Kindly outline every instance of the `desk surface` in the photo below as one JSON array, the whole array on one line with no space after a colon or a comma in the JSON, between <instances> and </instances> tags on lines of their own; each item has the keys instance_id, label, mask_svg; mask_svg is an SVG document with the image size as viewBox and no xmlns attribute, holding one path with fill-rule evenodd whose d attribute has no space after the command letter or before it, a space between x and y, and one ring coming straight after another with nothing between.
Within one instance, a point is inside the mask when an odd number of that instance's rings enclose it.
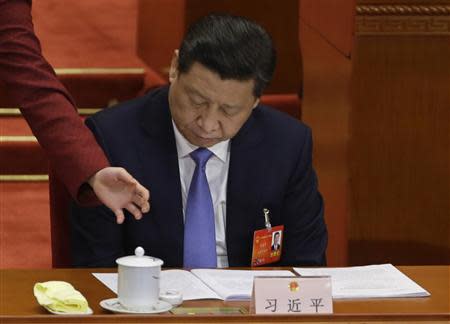
<instances>
[{"instance_id":1,"label":"desk surface","mask_svg":"<svg viewBox=\"0 0 450 324\"><path fill-rule=\"evenodd\" d=\"M111 291L90 274L94 272L114 272L116 269L60 269L38 270L0 270L0 323L12 323L27 322L31 323L55 322L64 323L91 322L95 323L104 322L114 323L121 322L163 322L167 323L174 322L204 323L221 322L245 323L250 322L359 322L368 321L372 323L391 322L432 322L450 323L449 278L450 266L406 266L398 268L431 293L431 297L413 298L393 298L354 300L334 300L334 315L304 316L264 316L251 314L239 315L173 315L169 313L153 315L117 315L104 310L99 306L99 302L104 299L116 297ZM50 280L63 280L71 283L84 294L94 312L93 316L56 316L48 313L38 305L32 292L34 283ZM184 307L211 307L228 306L249 308L249 302L225 302L217 300L183 302Z\"/></svg>"}]
</instances>

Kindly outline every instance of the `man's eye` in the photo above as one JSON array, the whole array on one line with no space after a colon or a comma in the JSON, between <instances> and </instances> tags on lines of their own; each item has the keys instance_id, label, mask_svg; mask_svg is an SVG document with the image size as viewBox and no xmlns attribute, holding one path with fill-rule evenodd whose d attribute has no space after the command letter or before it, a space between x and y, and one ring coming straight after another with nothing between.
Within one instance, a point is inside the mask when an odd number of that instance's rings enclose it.
<instances>
[{"instance_id":1,"label":"man's eye","mask_svg":"<svg viewBox=\"0 0 450 324\"><path fill-rule=\"evenodd\" d=\"M205 101L201 101L195 100L191 98L190 99L191 104L198 107L203 106L207 103Z\"/></svg>"},{"instance_id":2,"label":"man's eye","mask_svg":"<svg viewBox=\"0 0 450 324\"><path fill-rule=\"evenodd\" d=\"M237 109L233 108L226 108L222 107L221 110L222 111L224 115L228 116L232 116L236 114L237 113Z\"/></svg>"}]
</instances>

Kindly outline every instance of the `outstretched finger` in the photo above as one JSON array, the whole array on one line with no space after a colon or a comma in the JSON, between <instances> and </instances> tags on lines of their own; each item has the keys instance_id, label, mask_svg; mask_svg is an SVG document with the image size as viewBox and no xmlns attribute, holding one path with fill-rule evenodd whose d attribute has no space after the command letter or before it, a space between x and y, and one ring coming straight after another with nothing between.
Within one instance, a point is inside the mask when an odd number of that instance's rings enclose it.
<instances>
[{"instance_id":1,"label":"outstretched finger","mask_svg":"<svg viewBox=\"0 0 450 324\"><path fill-rule=\"evenodd\" d=\"M135 194L143 198L144 201L149 201L150 197L150 193L148 189L147 189L138 182L136 180Z\"/></svg>"},{"instance_id":2,"label":"outstretched finger","mask_svg":"<svg viewBox=\"0 0 450 324\"><path fill-rule=\"evenodd\" d=\"M147 202L140 207L142 213L146 213L150 211L150 204L151 203Z\"/></svg>"},{"instance_id":3,"label":"outstretched finger","mask_svg":"<svg viewBox=\"0 0 450 324\"><path fill-rule=\"evenodd\" d=\"M139 207L142 213L145 213L149 211L150 207L150 206L149 202L142 197L136 194L134 194L132 199L133 203L138 207Z\"/></svg>"},{"instance_id":4,"label":"outstretched finger","mask_svg":"<svg viewBox=\"0 0 450 324\"><path fill-rule=\"evenodd\" d=\"M141 219L142 215L141 211L132 203L130 203L125 206L125 207L134 217L134 218L138 220Z\"/></svg>"},{"instance_id":5,"label":"outstretched finger","mask_svg":"<svg viewBox=\"0 0 450 324\"><path fill-rule=\"evenodd\" d=\"M132 202L136 205L141 208L147 201L140 195L139 195L135 190L131 198Z\"/></svg>"},{"instance_id":6,"label":"outstretched finger","mask_svg":"<svg viewBox=\"0 0 450 324\"><path fill-rule=\"evenodd\" d=\"M116 220L117 224L122 224L124 221L125 217L123 212L122 209L116 209L118 210L114 210L114 213L116 217Z\"/></svg>"}]
</instances>

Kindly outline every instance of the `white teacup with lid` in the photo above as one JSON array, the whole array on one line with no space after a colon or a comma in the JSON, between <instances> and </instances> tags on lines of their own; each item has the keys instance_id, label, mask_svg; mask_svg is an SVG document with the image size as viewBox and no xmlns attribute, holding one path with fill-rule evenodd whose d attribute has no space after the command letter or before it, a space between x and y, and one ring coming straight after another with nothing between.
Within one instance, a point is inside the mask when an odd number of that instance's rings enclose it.
<instances>
[{"instance_id":1,"label":"white teacup with lid","mask_svg":"<svg viewBox=\"0 0 450 324\"><path fill-rule=\"evenodd\" d=\"M154 306L159 301L161 267L164 262L160 259L144 255L145 251L142 247L137 247L134 255L122 257L116 260L118 267L118 300L123 307L132 310L138 310Z\"/></svg>"}]
</instances>

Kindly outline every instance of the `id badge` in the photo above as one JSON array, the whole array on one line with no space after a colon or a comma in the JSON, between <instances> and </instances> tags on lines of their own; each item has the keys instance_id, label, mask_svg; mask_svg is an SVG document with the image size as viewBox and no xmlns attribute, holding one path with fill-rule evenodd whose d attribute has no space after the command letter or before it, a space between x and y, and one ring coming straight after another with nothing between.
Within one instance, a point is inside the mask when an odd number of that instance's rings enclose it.
<instances>
[{"instance_id":1,"label":"id badge","mask_svg":"<svg viewBox=\"0 0 450 324\"><path fill-rule=\"evenodd\" d=\"M253 245L252 259L251 264L253 266L259 266L279 261L281 256L283 236L284 225L277 225L279 226L265 228L254 232Z\"/></svg>"}]
</instances>

